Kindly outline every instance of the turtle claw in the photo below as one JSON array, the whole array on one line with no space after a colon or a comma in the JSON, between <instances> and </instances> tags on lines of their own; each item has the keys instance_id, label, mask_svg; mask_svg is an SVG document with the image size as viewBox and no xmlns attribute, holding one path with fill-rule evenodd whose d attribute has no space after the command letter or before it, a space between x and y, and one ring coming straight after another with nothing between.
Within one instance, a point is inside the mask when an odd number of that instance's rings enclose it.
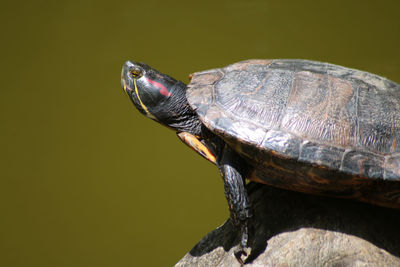
<instances>
[{"instance_id":1,"label":"turtle claw","mask_svg":"<svg viewBox=\"0 0 400 267\"><path fill-rule=\"evenodd\" d=\"M242 260L242 256L247 256L247 252L243 250L245 249L244 248L240 246L234 253L235 256L237 260L240 264L242 267L245 264L243 258Z\"/></svg>"},{"instance_id":2,"label":"turtle claw","mask_svg":"<svg viewBox=\"0 0 400 267\"><path fill-rule=\"evenodd\" d=\"M240 243L238 247L238 248L235 249L234 254L236 258L242 267L245 263L246 259L249 254L246 250L250 250L249 246L248 245L248 220L246 219L243 223L240 228ZM243 258L244 256L244 260Z\"/></svg>"}]
</instances>

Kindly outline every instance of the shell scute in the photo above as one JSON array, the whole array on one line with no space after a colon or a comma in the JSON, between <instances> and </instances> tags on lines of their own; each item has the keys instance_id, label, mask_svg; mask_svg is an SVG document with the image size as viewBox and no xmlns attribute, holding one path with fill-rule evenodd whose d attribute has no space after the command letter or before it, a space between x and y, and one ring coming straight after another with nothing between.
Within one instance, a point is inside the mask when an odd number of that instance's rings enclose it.
<instances>
[{"instance_id":1,"label":"shell scute","mask_svg":"<svg viewBox=\"0 0 400 267\"><path fill-rule=\"evenodd\" d=\"M198 72L193 74L192 77L191 82L188 86L187 93L187 99L189 99L192 106L198 112L203 116L205 116L209 106L213 103L214 94L213 93L213 87L216 82L220 80L223 75L222 71L216 70L209 70L211 71Z\"/></svg>"},{"instance_id":2,"label":"shell scute","mask_svg":"<svg viewBox=\"0 0 400 267\"><path fill-rule=\"evenodd\" d=\"M282 111L285 107L290 90L291 84L291 74L284 71L277 71L272 73L268 73L266 68L262 71L252 72L251 71L231 72L227 72L223 78L215 84L214 90L216 103L226 112L228 116L250 121L262 128L271 129L278 126L282 115Z\"/></svg>"},{"instance_id":3,"label":"shell scute","mask_svg":"<svg viewBox=\"0 0 400 267\"><path fill-rule=\"evenodd\" d=\"M319 165L323 166L327 166L328 168L335 169L339 169L341 165L343 156L345 149L339 148L334 146L324 145L319 144L314 142L306 141L301 145L301 153L299 157L299 161L308 162Z\"/></svg>"},{"instance_id":4,"label":"shell scute","mask_svg":"<svg viewBox=\"0 0 400 267\"><path fill-rule=\"evenodd\" d=\"M384 169L384 161L385 161L384 157L367 151L348 150L344 153L341 167L340 168L342 171L363 177L369 177L377 179L383 179Z\"/></svg>"},{"instance_id":5,"label":"shell scute","mask_svg":"<svg viewBox=\"0 0 400 267\"><path fill-rule=\"evenodd\" d=\"M300 154L300 149L301 139L289 133L275 130L271 130L266 133L264 138L261 144L261 148L267 150L271 151L277 155L281 155L281 157L298 158Z\"/></svg>"},{"instance_id":6,"label":"shell scute","mask_svg":"<svg viewBox=\"0 0 400 267\"><path fill-rule=\"evenodd\" d=\"M302 136L308 140L323 140L328 143L344 146L350 146L354 145L356 138L355 124L353 118L356 116L355 109L342 108L350 104L352 106L356 100L353 86L348 81L316 73L312 73L307 71L301 71L294 74L292 90L286 106L286 110L282 120L282 128L287 131Z\"/></svg>"},{"instance_id":7,"label":"shell scute","mask_svg":"<svg viewBox=\"0 0 400 267\"><path fill-rule=\"evenodd\" d=\"M394 152L400 151L400 149L396 147L397 141L400 136L400 88L391 92L387 91L392 89L383 90L382 88L369 85L364 82L360 82L359 87L357 115L358 127L358 136L357 144L368 149L369 150L378 153L383 153L388 154Z\"/></svg>"},{"instance_id":8,"label":"shell scute","mask_svg":"<svg viewBox=\"0 0 400 267\"><path fill-rule=\"evenodd\" d=\"M202 107L207 109L209 105L211 105L213 101L212 92L213 88L212 85L193 85L192 88L194 90L190 90L187 94L187 98L188 97L194 101L192 107L196 110L202 109Z\"/></svg>"},{"instance_id":9,"label":"shell scute","mask_svg":"<svg viewBox=\"0 0 400 267\"><path fill-rule=\"evenodd\" d=\"M391 180L399 180L400 174L400 154L395 154L397 155L390 156L386 158L385 165L384 179Z\"/></svg>"}]
</instances>

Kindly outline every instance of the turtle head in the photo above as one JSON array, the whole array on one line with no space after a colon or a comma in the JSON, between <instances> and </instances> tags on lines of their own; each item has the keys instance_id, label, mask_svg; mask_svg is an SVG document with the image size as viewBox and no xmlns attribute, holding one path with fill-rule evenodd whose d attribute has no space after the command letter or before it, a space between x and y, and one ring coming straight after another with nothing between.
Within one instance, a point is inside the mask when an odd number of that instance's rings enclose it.
<instances>
[{"instance_id":1,"label":"turtle head","mask_svg":"<svg viewBox=\"0 0 400 267\"><path fill-rule=\"evenodd\" d=\"M159 114L167 112L162 110L162 108L171 98L173 93L173 89L177 81L167 75L163 74L143 63L138 63L127 61L123 67L121 75L121 85L139 111L151 119L161 122L160 119L161 115L167 115L165 114Z\"/></svg>"},{"instance_id":2,"label":"turtle head","mask_svg":"<svg viewBox=\"0 0 400 267\"><path fill-rule=\"evenodd\" d=\"M190 108L186 98L186 86L183 82L178 81L171 77L156 70L144 63L139 63L127 61L122 68L121 79L121 85L139 111L146 116L164 125L179 131L188 131L188 127L194 127L193 119L198 120L197 116L194 111Z\"/></svg>"}]
</instances>

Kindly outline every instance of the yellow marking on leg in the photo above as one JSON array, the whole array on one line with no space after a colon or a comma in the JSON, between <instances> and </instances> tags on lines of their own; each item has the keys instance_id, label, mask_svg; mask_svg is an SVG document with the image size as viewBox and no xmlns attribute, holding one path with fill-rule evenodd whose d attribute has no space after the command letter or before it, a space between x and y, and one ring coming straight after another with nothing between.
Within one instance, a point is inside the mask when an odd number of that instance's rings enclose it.
<instances>
[{"instance_id":1,"label":"yellow marking on leg","mask_svg":"<svg viewBox=\"0 0 400 267\"><path fill-rule=\"evenodd\" d=\"M216 158L214 154L202 143L199 141L197 137L189 133L185 132L180 132L182 133L178 133L178 137L186 144L199 154L211 162L215 164L216 164Z\"/></svg>"}]
</instances>

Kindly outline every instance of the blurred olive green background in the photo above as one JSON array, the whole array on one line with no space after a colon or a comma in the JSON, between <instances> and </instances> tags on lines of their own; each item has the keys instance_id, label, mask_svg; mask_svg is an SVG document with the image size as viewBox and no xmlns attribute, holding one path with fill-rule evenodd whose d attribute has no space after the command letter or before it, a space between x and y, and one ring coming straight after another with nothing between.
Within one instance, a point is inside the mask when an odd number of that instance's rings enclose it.
<instances>
[{"instance_id":1,"label":"blurred olive green background","mask_svg":"<svg viewBox=\"0 0 400 267\"><path fill-rule=\"evenodd\" d=\"M162 0L130 1L37 1L3 1L0 16L1 41L0 140L1 155L0 162L0 266L46 267L51 266L171 266L196 244L205 234L223 223L228 216L222 181L216 168L191 151L176 138L175 133L147 119L136 111L120 87L120 69L125 60L143 61L185 82L189 73L210 68L220 67L240 60L252 58L303 58L329 62L369 71L400 82L400 1L287 1L283 0L169 1Z\"/></svg>"}]
</instances>

